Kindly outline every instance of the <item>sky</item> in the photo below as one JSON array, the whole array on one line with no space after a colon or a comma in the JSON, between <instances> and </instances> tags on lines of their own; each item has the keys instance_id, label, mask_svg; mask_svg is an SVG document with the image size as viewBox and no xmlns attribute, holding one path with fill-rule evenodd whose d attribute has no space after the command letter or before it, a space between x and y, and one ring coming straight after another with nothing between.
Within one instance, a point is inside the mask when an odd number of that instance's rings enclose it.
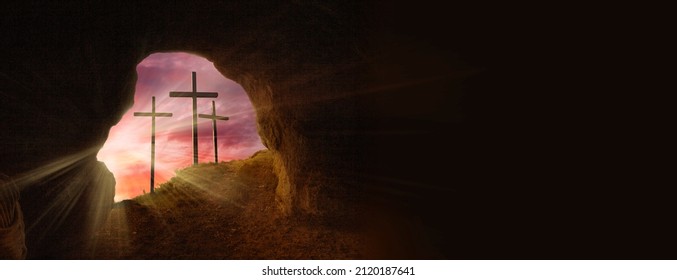
<instances>
[{"instance_id":1,"label":"sky","mask_svg":"<svg viewBox=\"0 0 677 280\"><path fill-rule=\"evenodd\" d=\"M192 142L192 98L169 98L169 91L192 91L191 72L196 71L197 91L218 92L218 98L197 98L197 114L212 114L211 100L215 101L217 115L230 117L227 121L217 120L217 129L219 162L247 158L257 151L266 148L262 145L257 131L253 106L243 88L238 84L223 77L209 61L202 57L185 53L157 53L151 55L138 64L136 69L138 76L135 92L133 107L126 112L119 123L111 128L108 139L97 155L99 161L104 162L116 178L116 190L115 201L119 201L140 195L150 190L151 135L151 117L135 117L133 112L151 112L152 96L156 97L156 112L174 113L172 117L156 117L155 187L173 177L176 170L191 166L193 157ZM212 133L212 120L198 117L198 154L200 163L215 161Z\"/></svg>"}]
</instances>

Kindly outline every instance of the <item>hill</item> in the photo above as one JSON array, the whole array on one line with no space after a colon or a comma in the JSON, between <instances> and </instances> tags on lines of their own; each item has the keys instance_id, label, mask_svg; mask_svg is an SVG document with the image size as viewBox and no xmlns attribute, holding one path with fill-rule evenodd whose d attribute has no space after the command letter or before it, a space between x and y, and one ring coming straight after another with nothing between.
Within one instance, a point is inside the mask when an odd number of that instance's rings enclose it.
<instances>
[{"instance_id":1,"label":"hill","mask_svg":"<svg viewBox=\"0 0 677 280\"><path fill-rule=\"evenodd\" d=\"M335 223L331 226L323 222L297 218L292 219L281 216L275 206L275 188L277 180L272 170L272 157L269 151L265 150L256 153L249 159L217 163L205 163L179 170L174 178L159 186L154 194L148 194L117 203L104 226L95 237L94 247L84 254L78 253L76 258L109 259L354 259L364 257L360 250L363 236L355 226L347 226L348 222ZM344 224L340 228L334 224Z\"/></svg>"}]
</instances>

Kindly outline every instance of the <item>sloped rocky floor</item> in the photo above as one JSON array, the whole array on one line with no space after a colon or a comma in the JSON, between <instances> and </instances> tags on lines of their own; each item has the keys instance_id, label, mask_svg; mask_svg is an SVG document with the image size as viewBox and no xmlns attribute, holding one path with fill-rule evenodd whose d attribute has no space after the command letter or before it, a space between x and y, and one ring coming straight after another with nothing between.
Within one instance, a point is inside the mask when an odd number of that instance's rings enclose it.
<instances>
[{"instance_id":1,"label":"sloped rocky floor","mask_svg":"<svg viewBox=\"0 0 677 280\"><path fill-rule=\"evenodd\" d=\"M272 169L272 158L268 151L260 151L248 159L217 164L207 163L177 171L177 176L160 186L153 195L149 194L117 203L104 226L95 237L94 246L87 252L75 253L74 258L109 259L356 259L363 258L365 254L361 250L364 236L358 226L350 221L322 221L310 219L282 217L276 208L274 199L276 179Z\"/></svg>"}]
</instances>

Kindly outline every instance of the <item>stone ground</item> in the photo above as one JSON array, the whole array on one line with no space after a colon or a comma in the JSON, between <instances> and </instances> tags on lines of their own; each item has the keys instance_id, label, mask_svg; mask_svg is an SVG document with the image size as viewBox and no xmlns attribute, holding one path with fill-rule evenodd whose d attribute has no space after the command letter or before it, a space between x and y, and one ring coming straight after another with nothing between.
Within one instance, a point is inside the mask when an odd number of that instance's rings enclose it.
<instances>
[{"instance_id":1,"label":"stone ground","mask_svg":"<svg viewBox=\"0 0 677 280\"><path fill-rule=\"evenodd\" d=\"M95 245L86 254L78 254L77 258L106 259L356 259L363 258L365 254L361 250L364 236L356 226L331 226L335 224L350 224L350 220L330 224L319 221L283 218L275 207L274 195L276 178L272 171L272 158L268 151L262 151L246 160L215 164L204 164L178 171L176 177L159 187L153 195L146 195L117 203L104 226L95 237Z\"/></svg>"}]
</instances>

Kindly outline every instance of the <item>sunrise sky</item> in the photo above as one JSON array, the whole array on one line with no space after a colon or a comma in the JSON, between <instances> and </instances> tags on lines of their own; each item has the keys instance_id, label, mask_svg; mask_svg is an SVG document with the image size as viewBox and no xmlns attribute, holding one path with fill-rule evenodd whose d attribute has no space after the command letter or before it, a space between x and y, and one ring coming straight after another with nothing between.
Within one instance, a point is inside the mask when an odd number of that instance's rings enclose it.
<instances>
[{"instance_id":1,"label":"sunrise sky","mask_svg":"<svg viewBox=\"0 0 677 280\"><path fill-rule=\"evenodd\" d=\"M257 133L254 110L247 95L240 85L223 77L207 59L186 53L155 53L143 60L137 67L138 78L133 107L126 112L119 123L111 128L108 140L98 154L98 159L106 164L117 180L115 201L131 198L149 191L150 177L151 117L134 117L133 112L151 112L151 97L156 96L156 112L166 112L173 113L173 117L156 117L156 138L155 183L156 187L174 176L174 171L192 165L192 105L191 98L169 98L169 91L192 91L191 71L197 72L197 91L210 91L220 93L217 98L198 98L197 114L211 114L211 101L216 100L216 114L230 117L228 121L217 121L219 161L226 161L248 157L258 150L265 149ZM199 162L213 162L212 120L198 118L199 142Z\"/></svg>"}]
</instances>

